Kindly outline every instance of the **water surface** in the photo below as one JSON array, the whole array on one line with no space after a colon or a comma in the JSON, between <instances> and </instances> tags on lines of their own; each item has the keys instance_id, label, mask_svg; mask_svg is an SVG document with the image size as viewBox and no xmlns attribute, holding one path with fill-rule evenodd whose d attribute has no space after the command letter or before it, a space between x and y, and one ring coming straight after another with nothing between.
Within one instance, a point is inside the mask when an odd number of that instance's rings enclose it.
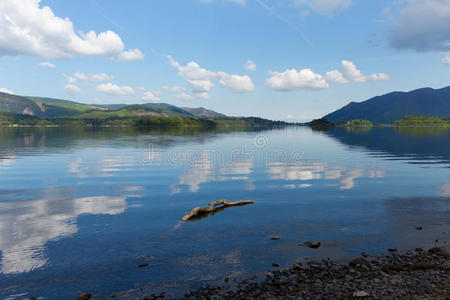
<instances>
[{"instance_id":1,"label":"water surface","mask_svg":"<svg viewBox=\"0 0 450 300\"><path fill-rule=\"evenodd\" d=\"M376 128L364 130L334 129L325 132L296 127L256 132L201 132L183 131L141 132L125 129L84 130L44 129L0 129L0 298L21 299L34 295L50 299L71 299L86 290L101 298L127 291L138 298L144 293L165 289L177 295L189 288L222 281L227 276L242 276L270 269L273 261L285 267L305 258L323 258L344 259L362 253L384 253L389 248L410 249L448 243L450 228L450 131L445 128ZM180 219L191 209L219 199L256 201L253 205L230 208L194 222L181 223ZM323 246L316 250L297 245L311 239L322 241ZM269 235L280 235L280 241L269 240ZM144 262L149 266L139 268Z\"/></svg>"}]
</instances>

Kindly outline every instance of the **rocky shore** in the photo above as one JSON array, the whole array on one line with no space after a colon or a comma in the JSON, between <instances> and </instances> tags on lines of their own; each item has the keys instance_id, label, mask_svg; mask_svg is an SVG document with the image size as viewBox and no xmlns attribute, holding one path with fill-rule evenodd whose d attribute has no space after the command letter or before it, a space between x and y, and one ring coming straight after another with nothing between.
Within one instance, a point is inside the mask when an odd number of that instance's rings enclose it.
<instances>
[{"instance_id":1,"label":"rocky shore","mask_svg":"<svg viewBox=\"0 0 450 300\"><path fill-rule=\"evenodd\" d=\"M364 253L359 257L352 260L347 264L337 264L331 260L311 261L303 264L299 262L290 268L273 270L263 275L254 276L239 282L226 278L223 286L207 287L185 293L185 298L190 299L352 299L356 298L365 299L450 299L450 246L442 246L433 248L427 251L420 249L403 253L397 253L396 249L390 249L390 254L375 256L371 256ZM145 300L167 298L164 294L144 297Z\"/></svg>"}]
</instances>

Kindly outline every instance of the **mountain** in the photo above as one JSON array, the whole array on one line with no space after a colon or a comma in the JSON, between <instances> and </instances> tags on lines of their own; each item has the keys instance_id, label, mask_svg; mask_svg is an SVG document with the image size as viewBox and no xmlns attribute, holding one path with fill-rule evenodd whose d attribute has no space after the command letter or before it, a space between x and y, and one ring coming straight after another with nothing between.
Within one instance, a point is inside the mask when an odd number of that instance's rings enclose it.
<instances>
[{"instance_id":1,"label":"mountain","mask_svg":"<svg viewBox=\"0 0 450 300\"><path fill-rule=\"evenodd\" d=\"M31 116L48 119L59 118L99 119L115 118L138 117L195 117L206 118L225 117L225 115L203 108L182 108L172 105L164 103L149 103L137 105L116 104L96 105L84 104L66 100L42 97L17 96L0 92L0 111Z\"/></svg>"},{"instance_id":2,"label":"mountain","mask_svg":"<svg viewBox=\"0 0 450 300\"><path fill-rule=\"evenodd\" d=\"M424 88L415 90L408 92L394 92L372 98L368 100L359 103L353 102L336 111L325 116L324 118L334 123L358 119L364 119L379 123L392 123L409 115L424 115L444 117L450 116L450 86L440 89Z\"/></svg>"},{"instance_id":3,"label":"mountain","mask_svg":"<svg viewBox=\"0 0 450 300\"><path fill-rule=\"evenodd\" d=\"M225 115L202 107L198 108L194 108L182 107L182 109L190 113L195 116L203 118L211 118L226 117Z\"/></svg>"}]
</instances>

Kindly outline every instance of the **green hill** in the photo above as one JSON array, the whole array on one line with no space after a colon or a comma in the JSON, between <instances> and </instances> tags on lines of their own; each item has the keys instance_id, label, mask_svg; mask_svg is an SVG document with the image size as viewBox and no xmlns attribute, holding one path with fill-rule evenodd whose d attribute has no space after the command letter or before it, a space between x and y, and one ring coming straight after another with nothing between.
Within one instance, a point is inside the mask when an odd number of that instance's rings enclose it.
<instances>
[{"instance_id":1,"label":"green hill","mask_svg":"<svg viewBox=\"0 0 450 300\"><path fill-rule=\"evenodd\" d=\"M446 117L450 116L450 86L440 89L424 88L408 92L394 92L380 96L375 97L359 103L353 102L336 111L325 116L326 119L334 123L339 123L345 121L360 119L368 120L372 122L381 123L392 123L405 117L411 115L425 115L442 117Z\"/></svg>"}]
</instances>

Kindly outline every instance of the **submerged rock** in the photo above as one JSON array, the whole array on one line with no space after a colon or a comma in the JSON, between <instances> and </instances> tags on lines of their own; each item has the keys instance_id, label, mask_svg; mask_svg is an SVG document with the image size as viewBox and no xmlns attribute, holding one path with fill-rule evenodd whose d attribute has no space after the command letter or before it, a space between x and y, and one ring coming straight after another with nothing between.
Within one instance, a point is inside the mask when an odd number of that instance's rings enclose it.
<instances>
[{"instance_id":1,"label":"submerged rock","mask_svg":"<svg viewBox=\"0 0 450 300\"><path fill-rule=\"evenodd\" d=\"M434 247L428 250L430 253L446 257L450 257L450 246L441 246L439 247Z\"/></svg>"},{"instance_id":2,"label":"submerged rock","mask_svg":"<svg viewBox=\"0 0 450 300\"><path fill-rule=\"evenodd\" d=\"M303 244L306 246L312 248L319 248L321 246L321 242L319 241L308 241Z\"/></svg>"},{"instance_id":3,"label":"submerged rock","mask_svg":"<svg viewBox=\"0 0 450 300\"><path fill-rule=\"evenodd\" d=\"M77 300L87 300L91 299L92 295L89 293L84 293L80 294L77 298Z\"/></svg>"},{"instance_id":4,"label":"submerged rock","mask_svg":"<svg viewBox=\"0 0 450 300\"><path fill-rule=\"evenodd\" d=\"M268 237L270 238L268 239L275 240L280 240L280 236L276 235L272 235Z\"/></svg>"}]
</instances>

